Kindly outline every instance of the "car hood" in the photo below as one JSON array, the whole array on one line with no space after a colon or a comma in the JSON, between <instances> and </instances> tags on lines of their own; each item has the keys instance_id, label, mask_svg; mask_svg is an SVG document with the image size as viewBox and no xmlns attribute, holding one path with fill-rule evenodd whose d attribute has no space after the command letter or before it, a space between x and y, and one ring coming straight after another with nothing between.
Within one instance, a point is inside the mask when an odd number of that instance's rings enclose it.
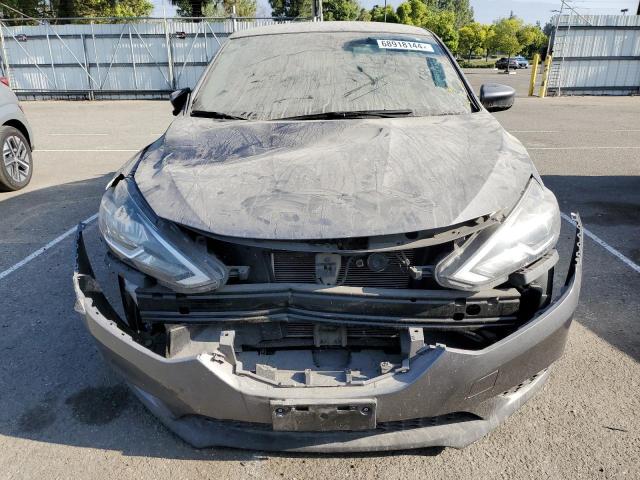
<instances>
[{"instance_id":1,"label":"car hood","mask_svg":"<svg viewBox=\"0 0 640 480\"><path fill-rule=\"evenodd\" d=\"M257 239L300 240L376 236L442 228L512 207L520 197L535 170L524 147L487 112L455 116L352 120L263 122L223 121L201 118L179 117L165 134L146 151L136 169L135 179L144 197L159 216L186 226L220 235Z\"/></svg>"}]
</instances>

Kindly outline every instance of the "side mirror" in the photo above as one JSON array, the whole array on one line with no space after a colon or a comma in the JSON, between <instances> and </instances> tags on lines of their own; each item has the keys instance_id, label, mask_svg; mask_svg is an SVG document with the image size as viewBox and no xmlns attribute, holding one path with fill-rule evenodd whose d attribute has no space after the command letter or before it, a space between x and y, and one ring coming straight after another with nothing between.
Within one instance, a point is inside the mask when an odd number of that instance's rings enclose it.
<instances>
[{"instance_id":1,"label":"side mirror","mask_svg":"<svg viewBox=\"0 0 640 480\"><path fill-rule=\"evenodd\" d=\"M482 85L480 92L480 101L487 110L491 112L510 109L513 105L515 100L516 92L512 87L506 85L490 83Z\"/></svg>"},{"instance_id":2,"label":"side mirror","mask_svg":"<svg viewBox=\"0 0 640 480\"><path fill-rule=\"evenodd\" d=\"M183 109L186 104L188 99L191 92L191 88L185 88L180 90L175 91L170 94L170 102L174 108L173 113L174 116L178 115Z\"/></svg>"}]
</instances>

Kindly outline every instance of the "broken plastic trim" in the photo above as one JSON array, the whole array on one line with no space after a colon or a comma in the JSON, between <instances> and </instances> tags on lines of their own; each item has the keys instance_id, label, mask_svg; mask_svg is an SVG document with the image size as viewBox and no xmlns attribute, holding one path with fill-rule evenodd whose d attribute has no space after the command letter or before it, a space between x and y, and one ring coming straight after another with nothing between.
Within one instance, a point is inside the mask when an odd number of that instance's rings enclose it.
<instances>
[{"instance_id":1,"label":"broken plastic trim","mask_svg":"<svg viewBox=\"0 0 640 480\"><path fill-rule=\"evenodd\" d=\"M573 247L572 258L567 274L562 294L571 286L571 281L576 275L578 267L582 264L584 230L580 215L572 212L571 217L576 228L576 240Z\"/></svg>"},{"instance_id":2,"label":"broken plastic trim","mask_svg":"<svg viewBox=\"0 0 640 480\"><path fill-rule=\"evenodd\" d=\"M94 272L86 250L83 233L87 225L84 223L80 223L77 228L76 235L76 247L75 266L73 278L74 289L76 296L75 311L86 316L86 308L84 303L80 299L90 298L92 302L105 317L115 322L119 329L133 338L137 338L135 332L123 321L104 295L100 286L96 280Z\"/></svg>"},{"instance_id":3,"label":"broken plastic trim","mask_svg":"<svg viewBox=\"0 0 640 480\"><path fill-rule=\"evenodd\" d=\"M277 432L272 430L271 413L268 418L260 412L269 407L268 399L275 397L269 388L256 384L256 389L232 390L221 379L227 369L213 369L203 373L201 360L169 361L137 344L134 339L116 325L116 317L110 308L103 309L104 296L95 281L91 282L91 291L85 290L87 276L93 278L87 255L81 255L82 234L78 235L74 282L79 302L86 314L82 317L107 359L119 369L140 399L168 428L195 447L226 446L231 447L283 451L332 452L392 450L438 446L464 447L484 436L520 407L540 389L548 376L547 367L559 357L566 341L566 335L580 292L582 265L582 230L579 217L574 217L577 223L574 253L565 288L559 298L516 333L494 345L478 352L447 348L441 360L425 371L422 377L405 377L413 382L398 389L398 383L386 381L376 384L376 393L361 397L374 398L384 408L379 411L378 428L397 423L400 427L397 431L377 430L362 432ZM441 409L447 399L457 402L465 395L465 387L483 372L492 372L499 368L509 372L496 387L505 393L491 397L493 390L474 397L472 403L463 408ZM415 418L429 417L426 424L395 413L404 405L416 407ZM510 388L536 371L544 371L534 381L512 392ZM410 396L411 384L432 393L420 397ZM447 425L428 421L431 417L446 413ZM458 411L468 411L480 416L476 419L456 416ZM326 404L335 405L337 397L329 390ZM243 395L240 403L233 403L233 392ZM392 419L399 422L389 422L390 409L394 414ZM211 402L210 398L222 398L221 402ZM296 405L307 405L301 399Z\"/></svg>"},{"instance_id":4,"label":"broken plastic trim","mask_svg":"<svg viewBox=\"0 0 640 480\"><path fill-rule=\"evenodd\" d=\"M214 326L203 329L177 325L170 329L168 342L169 350L167 358L177 361L186 356L200 355L205 361L230 367L235 375L252 378L257 381L277 387L321 387L366 386L399 373L406 373L413 367L412 363L418 355L427 355L431 363L435 362L444 351L446 346L436 343L427 345L421 328L398 329L393 336L398 349L372 344L358 344L356 337L347 336L346 328L318 324L314 326L313 342L287 348L286 346L270 348L258 345L247 345L261 327L254 324L246 324L242 327L234 326L237 330L229 330L227 325Z\"/></svg>"}]
</instances>

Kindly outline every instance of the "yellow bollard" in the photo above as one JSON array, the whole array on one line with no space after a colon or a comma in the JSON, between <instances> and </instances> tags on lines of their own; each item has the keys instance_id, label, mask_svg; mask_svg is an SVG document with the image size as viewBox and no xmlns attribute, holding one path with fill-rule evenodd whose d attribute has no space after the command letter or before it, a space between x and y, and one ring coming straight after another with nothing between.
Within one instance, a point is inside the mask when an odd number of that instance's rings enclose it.
<instances>
[{"instance_id":1,"label":"yellow bollard","mask_svg":"<svg viewBox=\"0 0 640 480\"><path fill-rule=\"evenodd\" d=\"M529 96L533 96L535 90L535 86L537 78L538 68L540 57L540 56L537 52L534 56L533 61L529 90Z\"/></svg>"},{"instance_id":2,"label":"yellow bollard","mask_svg":"<svg viewBox=\"0 0 640 480\"><path fill-rule=\"evenodd\" d=\"M548 55L545 61L545 65L542 84L540 92L540 98L545 98L547 90L548 80L549 75L552 61L552 55Z\"/></svg>"}]
</instances>

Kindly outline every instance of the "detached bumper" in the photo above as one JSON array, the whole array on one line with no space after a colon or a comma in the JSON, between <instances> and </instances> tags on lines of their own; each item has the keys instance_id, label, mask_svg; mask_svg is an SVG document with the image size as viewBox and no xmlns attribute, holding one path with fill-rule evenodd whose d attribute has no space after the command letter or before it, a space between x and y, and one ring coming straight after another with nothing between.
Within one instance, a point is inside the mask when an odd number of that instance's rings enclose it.
<instances>
[{"instance_id":1,"label":"detached bumper","mask_svg":"<svg viewBox=\"0 0 640 480\"><path fill-rule=\"evenodd\" d=\"M407 449L434 446L463 447L477 440L492 430L542 388L548 376L547 368L561 356L580 292L582 269L582 231L580 219L576 217L577 226L574 251L564 290L559 299L514 333L483 350L471 351L438 346L412 359L410 371L386 376L365 385L336 387L283 388L235 374L229 364L216 362L212 355L204 354L186 358L168 359L155 354L134 341L96 282L84 245L81 226L77 237L78 249L74 284L77 296L77 307L104 356L126 379L142 402L171 430L196 447L221 446L279 451L345 452ZM290 403L312 405L319 402L332 405L349 404L366 404L375 407L375 428L359 431L290 432L274 430L274 406Z\"/></svg>"}]
</instances>

